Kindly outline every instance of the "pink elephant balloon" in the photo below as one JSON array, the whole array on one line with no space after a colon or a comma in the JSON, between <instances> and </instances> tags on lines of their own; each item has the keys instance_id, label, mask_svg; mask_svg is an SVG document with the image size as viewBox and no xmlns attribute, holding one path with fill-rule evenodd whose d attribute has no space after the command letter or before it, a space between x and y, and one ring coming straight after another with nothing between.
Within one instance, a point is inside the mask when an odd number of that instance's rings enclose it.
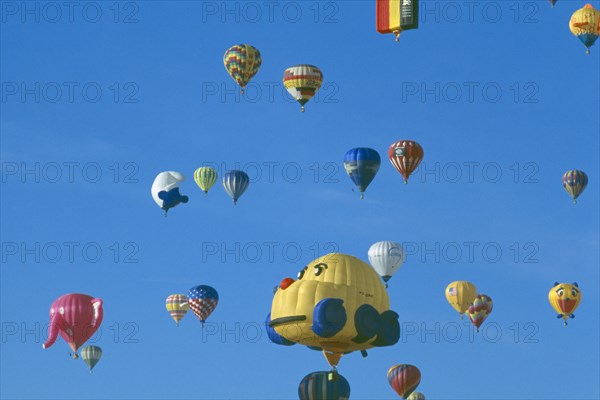
<instances>
[{"instance_id":1,"label":"pink elephant balloon","mask_svg":"<svg viewBox=\"0 0 600 400\"><path fill-rule=\"evenodd\" d=\"M53 302L50 311L50 318L49 335L47 341L43 344L43 348L46 349L53 345L57 338L58 332L69 345L74 354L72 358L77 358L77 350L98 330L103 318L102 300L83 294L68 294L60 297Z\"/></svg>"}]
</instances>

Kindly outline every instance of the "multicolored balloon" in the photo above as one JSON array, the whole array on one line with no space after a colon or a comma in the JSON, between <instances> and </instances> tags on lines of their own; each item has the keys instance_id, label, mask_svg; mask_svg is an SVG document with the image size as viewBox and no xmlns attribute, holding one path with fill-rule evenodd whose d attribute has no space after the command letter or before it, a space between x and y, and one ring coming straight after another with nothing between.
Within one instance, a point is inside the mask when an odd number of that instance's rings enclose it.
<instances>
[{"instance_id":1,"label":"multicolored balloon","mask_svg":"<svg viewBox=\"0 0 600 400\"><path fill-rule=\"evenodd\" d=\"M168 296L166 300L166 308L172 317L175 321L178 327L181 319L183 319L189 308L188 303L188 297L183 294L173 294Z\"/></svg>"},{"instance_id":2,"label":"multicolored balloon","mask_svg":"<svg viewBox=\"0 0 600 400\"><path fill-rule=\"evenodd\" d=\"M236 205L238 200L247 189L250 181L248 176L245 172L237 170L230 171L226 171L222 178L222 184L227 194L232 198L234 205Z\"/></svg>"},{"instance_id":3,"label":"multicolored balloon","mask_svg":"<svg viewBox=\"0 0 600 400\"><path fill-rule=\"evenodd\" d=\"M409 400L426 400L426 398L424 394L419 392L414 392L410 394L410 396L406 399Z\"/></svg>"},{"instance_id":4,"label":"multicolored balloon","mask_svg":"<svg viewBox=\"0 0 600 400\"><path fill-rule=\"evenodd\" d=\"M341 375L335 371L316 371L305 376L300 383L298 389L299 400L348 400L350 396L350 386L347 380Z\"/></svg>"},{"instance_id":5,"label":"multicolored balloon","mask_svg":"<svg viewBox=\"0 0 600 400\"><path fill-rule=\"evenodd\" d=\"M157 205L163 209L166 218L168 210L182 203L187 203L189 199L188 196L181 195L179 191L179 182L185 181L185 176L179 172L175 171L166 171L158 174L153 183L151 190L152 196Z\"/></svg>"},{"instance_id":6,"label":"multicolored balloon","mask_svg":"<svg viewBox=\"0 0 600 400\"><path fill-rule=\"evenodd\" d=\"M88 366L91 374L93 368L99 361L102 356L102 349L97 346L87 346L82 348L80 353L82 358Z\"/></svg>"},{"instance_id":7,"label":"multicolored balloon","mask_svg":"<svg viewBox=\"0 0 600 400\"><path fill-rule=\"evenodd\" d=\"M397 0L376 0L376 27L378 32L383 34L394 33L397 43L399 40L399 35L403 30L418 29L418 0L414 0L406 2L402 2Z\"/></svg>"},{"instance_id":8,"label":"multicolored balloon","mask_svg":"<svg viewBox=\"0 0 600 400\"><path fill-rule=\"evenodd\" d=\"M77 351L99 328L103 319L103 300L83 294L67 294L60 297L53 302L50 309L50 316L49 335L47 341L43 344L43 348L46 349L53 345L57 338L58 334L65 340L72 350L74 359L78 358Z\"/></svg>"},{"instance_id":9,"label":"multicolored balloon","mask_svg":"<svg viewBox=\"0 0 600 400\"><path fill-rule=\"evenodd\" d=\"M239 44L231 47L226 51L223 58L224 66L229 74L241 88L241 94L244 94L244 88L257 73L262 63L262 58L260 52L252 46L247 44Z\"/></svg>"},{"instance_id":10,"label":"multicolored balloon","mask_svg":"<svg viewBox=\"0 0 600 400\"><path fill-rule=\"evenodd\" d=\"M572 198L575 205L578 201L576 200L585 189L588 183L588 178L586 174L582 171L578 170L569 170L563 175L562 180L562 185Z\"/></svg>"},{"instance_id":11,"label":"multicolored balloon","mask_svg":"<svg viewBox=\"0 0 600 400\"><path fill-rule=\"evenodd\" d=\"M472 303L467 310L467 314L469 318L479 333L479 328L492 311L493 307L493 303L491 298L484 294L479 294Z\"/></svg>"},{"instance_id":12,"label":"multicolored balloon","mask_svg":"<svg viewBox=\"0 0 600 400\"><path fill-rule=\"evenodd\" d=\"M321 71L318 67L310 65L303 64L301 65L297 65L286 69L283 78L283 83L286 89L301 106L301 112L305 111L304 105L312 98L322 85L323 79L323 75Z\"/></svg>"},{"instance_id":13,"label":"multicolored balloon","mask_svg":"<svg viewBox=\"0 0 600 400\"><path fill-rule=\"evenodd\" d=\"M373 244L368 251L368 258L370 263L378 274L383 278L387 288L387 283L404 262L404 250L401 244L389 241L381 241Z\"/></svg>"},{"instance_id":14,"label":"multicolored balloon","mask_svg":"<svg viewBox=\"0 0 600 400\"><path fill-rule=\"evenodd\" d=\"M563 318L565 327L567 324L567 319L576 317L573 313L576 310L580 303L582 295L577 283L569 284L556 282L549 292L549 302L558 314L557 318Z\"/></svg>"},{"instance_id":15,"label":"multicolored balloon","mask_svg":"<svg viewBox=\"0 0 600 400\"><path fill-rule=\"evenodd\" d=\"M211 314L217 306L219 299L217 291L212 287L205 285L199 285L190 289L188 293L188 303L189 307L198 318L203 325L206 320Z\"/></svg>"},{"instance_id":16,"label":"multicolored balloon","mask_svg":"<svg viewBox=\"0 0 600 400\"><path fill-rule=\"evenodd\" d=\"M419 165L424 157L424 152L421 146L417 142L410 140L400 140L391 145L388 150L388 156L393 166L400 172L403 178L406 185L409 177Z\"/></svg>"},{"instance_id":17,"label":"multicolored balloon","mask_svg":"<svg viewBox=\"0 0 600 400\"><path fill-rule=\"evenodd\" d=\"M199 187L206 195L212 186L217 182L218 176L216 169L209 167L199 167L194 173L194 179L196 183Z\"/></svg>"},{"instance_id":18,"label":"multicolored balloon","mask_svg":"<svg viewBox=\"0 0 600 400\"><path fill-rule=\"evenodd\" d=\"M477 296L477 288L472 283L465 281L455 281L448 285L445 292L446 298L448 302L460 315L462 320L462 315L466 312Z\"/></svg>"},{"instance_id":19,"label":"multicolored balloon","mask_svg":"<svg viewBox=\"0 0 600 400\"><path fill-rule=\"evenodd\" d=\"M404 399L407 399L410 394L418 387L421 379L421 374L418 368L412 365L406 364L399 364L390 368L387 374L388 381L390 385L399 396Z\"/></svg>"},{"instance_id":20,"label":"multicolored balloon","mask_svg":"<svg viewBox=\"0 0 600 400\"><path fill-rule=\"evenodd\" d=\"M600 11L596 9L590 4L586 4L584 7L578 10L573 13L569 23L569 27L573 35L580 39L586 48L586 54L590 54L590 48L595 42L600 34Z\"/></svg>"},{"instance_id":21,"label":"multicolored balloon","mask_svg":"<svg viewBox=\"0 0 600 400\"><path fill-rule=\"evenodd\" d=\"M354 148L346 152L344 159L344 166L347 173L359 190L361 199L364 199L364 192L374 178L380 168L381 162L380 156L376 150L369 148Z\"/></svg>"}]
</instances>

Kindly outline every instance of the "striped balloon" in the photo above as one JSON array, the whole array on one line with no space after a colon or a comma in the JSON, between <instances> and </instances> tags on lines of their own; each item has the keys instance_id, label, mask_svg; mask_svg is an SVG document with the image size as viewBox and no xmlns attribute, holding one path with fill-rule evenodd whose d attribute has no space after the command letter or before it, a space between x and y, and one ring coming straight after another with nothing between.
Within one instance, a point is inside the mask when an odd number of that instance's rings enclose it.
<instances>
[{"instance_id":1,"label":"striped balloon","mask_svg":"<svg viewBox=\"0 0 600 400\"><path fill-rule=\"evenodd\" d=\"M284 73L283 82L286 89L301 106L301 112L305 111L304 106L315 94L321 86L323 81L323 75L320 69L315 66L302 64L304 65L297 65L286 69Z\"/></svg>"},{"instance_id":2,"label":"striped balloon","mask_svg":"<svg viewBox=\"0 0 600 400\"><path fill-rule=\"evenodd\" d=\"M491 312L493 308L493 304L492 299L488 296L484 294L479 294L475 299L468 309L467 314L469 318L473 324L477 329L477 333L479 330L479 328Z\"/></svg>"},{"instance_id":3,"label":"striped balloon","mask_svg":"<svg viewBox=\"0 0 600 400\"><path fill-rule=\"evenodd\" d=\"M233 45L225 52L223 60L225 67L229 74L237 83L242 88L241 93L244 94L244 88L257 73L262 63L262 58L260 52L252 46L247 44Z\"/></svg>"},{"instance_id":4,"label":"striped balloon","mask_svg":"<svg viewBox=\"0 0 600 400\"><path fill-rule=\"evenodd\" d=\"M344 166L347 173L359 190L361 199L364 198L364 192L368 186L372 181L380 168L381 158L376 150L369 148L354 148L346 152L344 159Z\"/></svg>"},{"instance_id":5,"label":"striped balloon","mask_svg":"<svg viewBox=\"0 0 600 400\"><path fill-rule=\"evenodd\" d=\"M348 382L343 376L336 372L318 371L309 374L303 378L299 385L298 390L299 400L348 400L350 396L350 386Z\"/></svg>"},{"instance_id":6,"label":"striped balloon","mask_svg":"<svg viewBox=\"0 0 600 400\"><path fill-rule=\"evenodd\" d=\"M402 175L404 179L404 183L406 184L410 175L420 164L424 156L424 152L421 146L417 142L410 140L400 140L391 145L388 150L388 156L392 164Z\"/></svg>"},{"instance_id":7,"label":"striped balloon","mask_svg":"<svg viewBox=\"0 0 600 400\"><path fill-rule=\"evenodd\" d=\"M190 289L188 292L188 304L193 313L198 317L203 325L205 321L215 309L218 303L219 297L217 291L212 287L205 285L200 285Z\"/></svg>"},{"instance_id":8,"label":"striped balloon","mask_svg":"<svg viewBox=\"0 0 600 400\"><path fill-rule=\"evenodd\" d=\"M412 365L406 364L399 364L390 368L387 375L389 383L394 390L401 398L406 399L419 385L421 378L421 374L418 368Z\"/></svg>"},{"instance_id":9,"label":"striped balloon","mask_svg":"<svg viewBox=\"0 0 600 400\"><path fill-rule=\"evenodd\" d=\"M249 177L245 172L237 170L233 170L231 171L226 171L222 178L222 182L224 189L227 193L232 199L235 206L239 198L247 189L249 185Z\"/></svg>"},{"instance_id":10,"label":"striped balloon","mask_svg":"<svg viewBox=\"0 0 600 400\"><path fill-rule=\"evenodd\" d=\"M102 349L97 346L87 346L81 349L80 354L82 358L88 366L91 374L93 368L99 361L102 355Z\"/></svg>"},{"instance_id":11,"label":"striped balloon","mask_svg":"<svg viewBox=\"0 0 600 400\"><path fill-rule=\"evenodd\" d=\"M419 392L414 392L406 399L409 400L426 400L426 399L425 395Z\"/></svg>"},{"instance_id":12,"label":"striped balloon","mask_svg":"<svg viewBox=\"0 0 600 400\"><path fill-rule=\"evenodd\" d=\"M194 179L196 183L205 194L206 195L210 189L216 182L218 177L217 172L214 168L208 167L199 167L194 173Z\"/></svg>"},{"instance_id":13,"label":"striped balloon","mask_svg":"<svg viewBox=\"0 0 600 400\"><path fill-rule=\"evenodd\" d=\"M563 186L572 198L575 205L579 196L585 189L588 183L588 178L586 174L582 171L578 170L569 170L564 174L562 178L562 182Z\"/></svg>"},{"instance_id":14,"label":"striped balloon","mask_svg":"<svg viewBox=\"0 0 600 400\"><path fill-rule=\"evenodd\" d=\"M569 27L573 35L580 39L586 48L586 54L590 54L589 48L595 43L600 33L600 11L596 9L590 4L586 4L584 7L578 10L573 13L569 23Z\"/></svg>"},{"instance_id":15,"label":"striped balloon","mask_svg":"<svg viewBox=\"0 0 600 400\"><path fill-rule=\"evenodd\" d=\"M186 295L182 294L173 294L168 296L166 300L166 308L172 317L175 321L177 326L179 325L179 321L184 317L188 310L188 299Z\"/></svg>"}]
</instances>

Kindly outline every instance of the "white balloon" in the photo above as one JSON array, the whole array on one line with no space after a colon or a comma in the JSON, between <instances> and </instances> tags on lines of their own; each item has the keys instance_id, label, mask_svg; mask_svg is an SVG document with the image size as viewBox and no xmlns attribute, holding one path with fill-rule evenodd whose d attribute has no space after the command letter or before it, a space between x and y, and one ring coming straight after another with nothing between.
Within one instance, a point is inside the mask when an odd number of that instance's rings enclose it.
<instances>
[{"instance_id":1,"label":"white balloon","mask_svg":"<svg viewBox=\"0 0 600 400\"><path fill-rule=\"evenodd\" d=\"M369 249L368 254L369 262L386 283L400 267L404 261L405 257L404 250L401 244L389 241L383 241L373 244Z\"/></svg>"},{"instance_id":2,"label":"white balloon","mask_svg":"<svg viewBox=\"0 0 600 400\"><path fill-rule=\"evenodd\" d=\"M168 191L179 186L178 183L185 180L185 176L181 173L176 171L166 171L158 174L154 181L151 189L151 193L154 200L158 206L162 208L163 204L163 200L158 197L158 193L162 191Z\"/></svg>"}]
</instances>

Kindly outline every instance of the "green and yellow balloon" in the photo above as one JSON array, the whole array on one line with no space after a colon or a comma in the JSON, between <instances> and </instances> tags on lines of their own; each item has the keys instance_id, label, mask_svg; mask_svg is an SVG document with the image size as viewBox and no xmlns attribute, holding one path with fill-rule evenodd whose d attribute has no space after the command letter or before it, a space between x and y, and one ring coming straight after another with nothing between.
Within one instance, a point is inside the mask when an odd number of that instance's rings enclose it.
<instances>
[{"instance_id":1,"label":"green and yellow balloon","mask_svg":"<svg viewBox=\"0 0 600 400\"><path fill-rule=\"evenodd\" d=\"M208 167L199 167L194 173L194 179L196 183L199 187L206 195L210 189L217 181L218 176L217 172L214 168Z\"/></svg>"},{"instance_id":2,"label":"green and yellow balloon","mask_svg":"<svg viewBox=\"0 0 600 400\"><path fill-rule=\"evenodd\" d=\"M80 354L82 358L88 366L91 374L92 370L99 361L102 356L102 349L97 346L87 346L81 349Z\"/></svg>"}]
</instances>

